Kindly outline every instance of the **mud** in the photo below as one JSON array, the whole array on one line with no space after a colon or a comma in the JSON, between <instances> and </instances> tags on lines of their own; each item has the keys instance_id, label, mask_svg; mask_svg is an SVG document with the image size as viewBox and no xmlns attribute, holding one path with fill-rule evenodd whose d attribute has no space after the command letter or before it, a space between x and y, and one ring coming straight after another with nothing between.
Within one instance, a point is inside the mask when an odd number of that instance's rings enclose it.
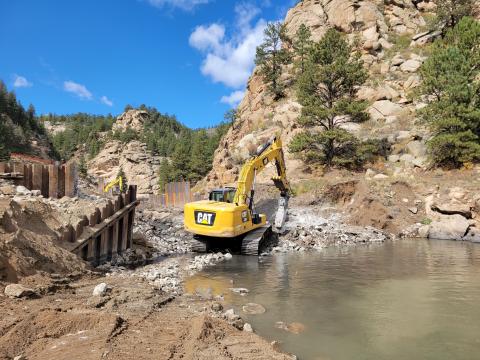
<instances>
[{"instance_id":1,"label":"mud","mask_svg":"<svg viewBox=\"0 0 480 360\"><path fill-rule=\"evenodd\" d=\"M288 355L275 351L272 345L254 334L239 330L222 319L221 314L211 309L212 302L192 296L173 297L152 287L148 281L135 277L110 276L106 277L91 276L77 281L66 281L64 287L37 299L15 300L0 296L0 306L2 313L0 320L0 359L11 359L22 354L27 359L218 359L292 359ZM113 290L104 297L92 297L93 287L104 281Z\"/></svg>"}]
</instances>

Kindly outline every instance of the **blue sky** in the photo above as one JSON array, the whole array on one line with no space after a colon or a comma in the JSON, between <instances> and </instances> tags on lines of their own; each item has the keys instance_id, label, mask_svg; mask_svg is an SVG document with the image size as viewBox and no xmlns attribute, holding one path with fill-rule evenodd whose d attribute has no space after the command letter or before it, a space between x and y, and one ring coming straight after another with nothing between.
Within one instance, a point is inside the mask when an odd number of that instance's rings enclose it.
<instances>
[{"instance_id":1,"label":"blue sky","mask_svg":"<svg viewBox=\"0 0 480 360\"><path fill-rule=\"evenodd\" d=\"M155 106L162 112L176 115L180 121L191 127L210 126L221 121L226 110L238 103L252 69L255 48L261 40L265 22L283 19L294 0L98 0L67 1L63 0L0 0L0 77L24 105L33 104L38 114L49 113L65 114L77 112L120 114L126 104Z\"/></svg>"}]
</instances>

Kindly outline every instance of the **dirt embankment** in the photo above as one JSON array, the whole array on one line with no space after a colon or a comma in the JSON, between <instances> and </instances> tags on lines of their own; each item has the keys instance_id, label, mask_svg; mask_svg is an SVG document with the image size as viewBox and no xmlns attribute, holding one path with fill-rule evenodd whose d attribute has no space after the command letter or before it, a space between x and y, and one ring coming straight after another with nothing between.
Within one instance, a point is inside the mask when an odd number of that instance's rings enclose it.
<instances>
[{"instance_id":1,"label":"dirt embankment","mask_svg":"<svg viewBox=\"0 0 480 360\"><path fill-rule=\"evenodd\" d=\"M2 313L0 320L0 359L11 359L22 354L25 359L210 359L292 359L292 357L276 351L273 346L255 334L241 331L221 319L222 305L193 297L183 296L173 300L169 295L152 288L147 280L132 276L128 277L115 276L103 277L95 276L75 281L68 278L56 279L57 290L38 299L24 300L14 300L0 296L0 306ZM106 292L99 296L92 296L95 286L102 282L109 284Z\"/></svg>"}]
</instances>

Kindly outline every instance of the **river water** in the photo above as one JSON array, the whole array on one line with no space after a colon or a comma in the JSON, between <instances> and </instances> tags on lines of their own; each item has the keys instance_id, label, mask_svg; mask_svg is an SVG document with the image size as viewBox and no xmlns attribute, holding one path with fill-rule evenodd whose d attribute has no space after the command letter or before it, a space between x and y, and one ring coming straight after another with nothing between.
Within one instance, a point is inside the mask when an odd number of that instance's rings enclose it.
<instances>
[{"instance_id":1,"label":"river water","mask_svg":"<svg viewBox=\"0 0 480 360\"><path fill-rule=\"evenodd\" d=\"M480 245L460 242L416 240L403 240L374 245L326 249L320 252L296 253L275 255L259 260L254 257L235 256L231 261L225 262L203 272L186 283L188 287L210 287L214 293L225 293L227 302L252 325L256 333L270 340L278 340L283 350L296 354L300 359L349 360L378 359L400 360L425 359L480 359ZM250 302L261 304L267 311L259 315L242 314L242 305ZM292 326L303 331L297 334L274 327L277 321L302 324ZM233 294L227 289L232 286L248 288L250 292L245 296Z\"/></svg>"}]
</instances>

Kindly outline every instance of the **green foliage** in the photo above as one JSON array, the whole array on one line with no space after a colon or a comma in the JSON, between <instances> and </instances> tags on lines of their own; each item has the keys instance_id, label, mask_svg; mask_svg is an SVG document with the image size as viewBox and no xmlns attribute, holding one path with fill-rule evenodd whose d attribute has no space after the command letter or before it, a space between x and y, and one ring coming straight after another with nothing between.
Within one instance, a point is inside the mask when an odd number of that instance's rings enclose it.
<instances>
[{"instance_id":1,"label":"green foliage","mask_svg":"<svg viewBox=\"0 0 480 360\"><path fill-rule=\"evenodd\" d=\"M174 150L172 157L173 176L174 180L178 181L185 180L189 179L191 174L191 154L192 156L191 147L191 133L185 132L180 135Z\"/></svg>"},{"instance_id":2,"label":"green foliage","mask_svg":"<svg viewBox=\"0 0 480 360\"><path fill-rule=\"evenodd\" d=\"M121 177L122 179L122 187L120 188L120 192L122 193L126 193L128 189L128 180L124 171L122 167L120 167L116 177L117 179Z\"/></svg>"},{"instance_id":3,"label":"green foliage","mask_svg":"<svg viewBox=\"0 0 480 360\"><path fill-rule=\"evenodd\" d=\"M130 128L128 128L123 131L115 131L113 134L113 139L120 141L125 144L135 140L139 140L139 136L138 133L134 130Z\"/></svg>"},{"instance_id":4,"label":"green foliage","mask_svg":"<svg viewBox=\"0 0 480 360\"><path fill-rule=\"evenodd\" d=\"M436 29L442 29L444 36L448 30L455 27L460 21L464 17L469 16L473 16L474 8L475 4L475 0L437 0L436 3L437 6L436 11L436 16L433 22L433 27Z\"/></svg>"},{"instance_id":5,"label":"green foliage","mask_svg":"<svg viewBox=\"0 0 480 360\"><path fill-rule=\"evenodd\" d=\"M190 163L190 174L189 179L195 182L201 180L207 173L209 168L210 168L209 164L211 164L213 159L213 154L209 149L209 139L206 131L204 129L197 131L194 135L192 143Z\"/></svg>"},{"instance_id":6,"label":"green foliage","mask_svg":"<svg viewBox=\"0 0 480 360\"><path fill-rule=\"evenodd\" d=\"M309 28L304 24L302 24L297 31L295 39L293 42L293 47L295 54L296 58L295 65L298 70L299 68L300 74L304 74L307 63L313 44L311 37L311 32Z\"/></svg>"},{"instance_id":7,"label":"green foliage","mask_svg":"<svg viewBox=\"0 0 480 360\"><path fill-rule=\"evenodd\" d=\"M321 41L313 45L304 73L299 76L297 94L299 101L303 106L299 123L305 130L294 138L290 146L290 151L298 153L308 162L315 162L331 166L341 166L352 167L356 164L357 159L355 155L360 142L349 132L341 128L342 123L361 122L369 119L366 112L367 102L355 100L355 96L359 85L363 84L367 78L367 74L359 57L348 44L339 32L333 29L329 29ZM324 131L318 132L318 127Z\"/></svg>"},{"instance_id":8,"label":"green foliage","mask_svg":"<svg viewBox=\"0 0 480 360\"><path fill-rule=\"evenodd\" d=\"M27 110L17 101L16 96L14 92L9 92L4 83L0 80L0 157L4 159L8 159L11 152L18 152L31 153L30 141L32 137L36 135L45 136L45 129L38 120L36 116L34 107L30 105Z\"/></svg>"},{"instance_id":9,"label":"green foliage","mask_svg":"<svg viewBox=\"0 0 480 360\"><path fill-rule=\"evenodd\" d=\"M429 218L424 218L423 220L422 218L421 224L424 225L430 225L432 222L433 221Z\"/></svg>"},{"instance_id":10,"label":"green foliage","mask_svg":"<svg viewBox=\"0 0 480 360\"><path fill-rule=\"evenodd\" d=\"M84 156L83 155L80 159L78 167L79 173L82 178L86 178L87 176L87 166L86 161Z\"/></svg>"},{"instance_id":11,"label":"green foliage","mask_svg":"<svg viewBox=\"0 0 480 360\"><path fill-rule=\"evenodd\" d=\"M160 192L163 193L166 184L170 182L174 181L173 174L173 168L170 163L168 159L164 158L161 162L160 164L159 171L159 180Z\"/></svg>"},{"instance_id":12,"label":"green foliage","mask_svg":"<svg viewBox=\"0 0 480 360\"><path fill-rule=\"evenodd\" d=\"M238 113L237 109L229 109L224 115L224 119L225 121L230 123L233 129L235 127L235 123L238 118Z\"/></svg>"},{"instance_id":13,"label":"green foliage","mask_svg":"<svg viewBox=\"0 0 480 360\"><path fill-rule=\"evenodd\" d=\"M113 124L116 119L111 115L92 115L84 113L79 113L70 115L60 115L50 114L39 117L41 122L47 121L54 125L65 125L66 131L59 132L52 136L51 139L57 159L62 160L66 160L70 159L74 152L82 146L85 146L85 149L90 158L96 156L103 146L103 140L101 140L101 133L111 130Z\"/></svg>"},{"instance_id":14,"label":"green foliage","mask_svg":"<svg viewBox=\"0 0 480 360\"><path fill-rule=\"evenodd\" d=\"M282 70L282 66L290 63L291 59L290 53L288 51L282 44L290 41L286 34L286 29L285 25L278 22L274 23L269 23L264 33L264 41L257 49L255 62L257 66L260 66L260 72L268 86L269 89L276 101L284 96L285 84L281 81Z\"/></svg>"},{"instance_id":15,"label":"green foliage","mask_svg":"<svg viewBox=\"0 0 480 360\"><path fill-rule=\"evenodd\" d=\"M430 125L434 135L428 144L433 165L451 167L460 167L463 163L480 161L480 24L472 18L464 17L455 28L447 32L445 38L436 42L433 47L432 54L421 67L420 71L423 81L418 93L428 99L428 105L419 112L422 119Z\"/></svg>"}]
</instances>

